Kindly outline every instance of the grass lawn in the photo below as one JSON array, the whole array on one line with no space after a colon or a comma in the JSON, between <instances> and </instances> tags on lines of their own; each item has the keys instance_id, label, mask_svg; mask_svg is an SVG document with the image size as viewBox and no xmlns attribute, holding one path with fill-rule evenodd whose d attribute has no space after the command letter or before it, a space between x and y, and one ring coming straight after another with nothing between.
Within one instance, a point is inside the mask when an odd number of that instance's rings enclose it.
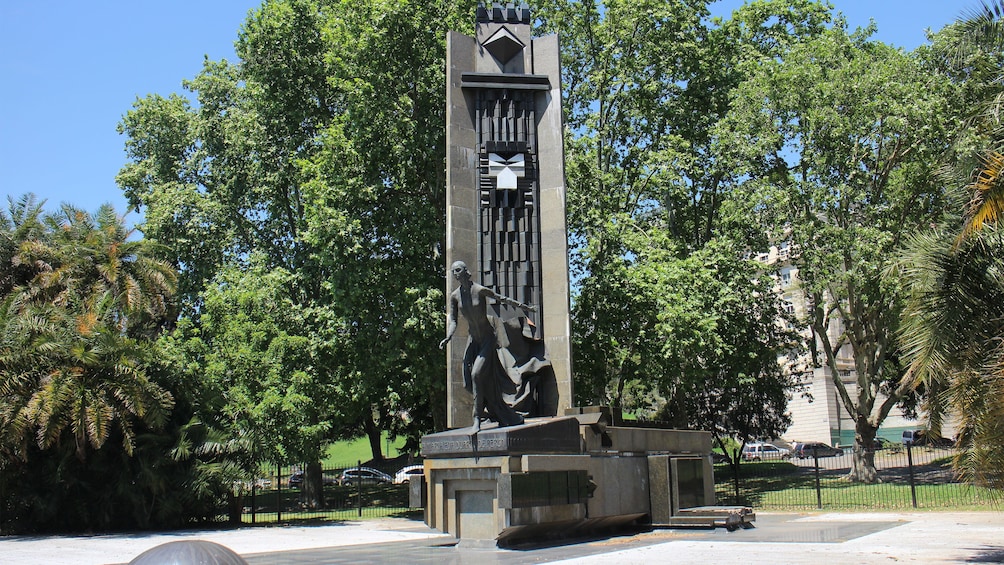
<instances>
[{"instance_id":1,"label":"grass lawn","mask_svg":"<svg viewBox=\"0 0 1004 565\"><path fill-rule=\"evenodd\" d=\"M340 441L329 445L322 463L323 469L338 468L354 466L360 461L365 463L373 458L368 438L363 437L352 440ZM403 454L399 450L403 448L405 442L404 438L390 438L385 432L380 446L386 459L393 459Z\"/></svg>"},{"instance_id":2,"label":"grass lawn","mask_svg":"<svg viewBox=\"0 0 1004 565\"><path fill-rule=\"evenodd\" d=\"M821 505L823 510L850 510L871 511L887 509L914 509L913 500L915 495L917 509L976 510L996 509L993 495L986 489L946 480L936 482L919 480L912 491L908 481L894 475L887 475L884 482L872 484L852 483L843 478L843 473L823 474L820 478L820 487L817 495L815 476L811 469L800 468L787 462L743 463L740 470L739 503L765 510L817 509ZM720 466L716 470L716 492L719 504L735 504L735 485L730 471ZM934 467L948 467L946 460L934 462Z\"/></svg>"}]
</instances>

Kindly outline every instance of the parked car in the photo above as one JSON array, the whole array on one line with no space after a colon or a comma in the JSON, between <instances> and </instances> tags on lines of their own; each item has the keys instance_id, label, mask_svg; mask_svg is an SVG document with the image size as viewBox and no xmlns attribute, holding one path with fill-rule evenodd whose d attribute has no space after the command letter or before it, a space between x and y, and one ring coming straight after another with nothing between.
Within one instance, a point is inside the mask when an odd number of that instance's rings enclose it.
<instances>
[{"instance_id":1,"label":"parked car","mask_svg":"<svg viewBox=\"0 0 1004 565\"><path fill-rule=\"evenodd\" d=\"M722 453L715 451L711 451L711 458L712 464L730 463L730 458L726 455Z\"/></svg>"},{"instance_id":2,"label":"parked car","mask_svg":"<svg viewBox=\"0 0 1004 565\"><path fill-rule=\"evenodd\" d=\"M744 460L748 461L773 460L780 460L789 458L791 454L789 450L767 443L753 443L746 445L743 449L742 456Z\"/></svg>"},{"instance_id":3,"label":"parked car","mask_svg":"<svg viewBox=\"0 0 1004 565\"><path fill-rule=\"evenodd\" d=\"M950 439L942 437L932 437L927 434L925 430L907 430L902 433L902 440L904 445L923 446L945 448L950 448L954 446L954 442Z\"/></svg>"},{"instance_id":4,"label":"parked car","mask_svg":"<svg viewBox=\"0 0 1004 565\"><path fill-rule=\"evenodd\" d=\"M345 469L338 480L338 484L342 485L369 484L384 484L393 482L393 478L389 475L376 469L366 467Z\"/></svg>"},{"instance_id":5,"label":"parked car","mask_svg":"<svg viewBox=\"0 0 1004 565\"><path fill-rule=\"evenodd\" d=\"M843 450L821 442L795 442L793 450L793 455L801 459L812 457L831 457L843 455Z\"/></svg>"},{"instance_id":6,"label":"parked car","mask_svg":"<svg viewBox=\"0 0 1004 565\"><path fill-rule=\"evenodd\" d=\"M394 484L407 484L412 476L422 476L424 473L424 465L409 465L399 470L394 476L393 480Z\"/></svg>"},{"instance_id":7,"label":"parked car","mask_svg":"<svg viewBox=\"0 0 1004 565\"><path fill-rule=\"evenodd\" d=\"M288 483L290 488L302 488L304 480L304 473L301 471L291 473ZM336 478L327 474L322 474L322 482L324 486L330 486L338 484L338 482Z\"/></svg>"}]
</instances>

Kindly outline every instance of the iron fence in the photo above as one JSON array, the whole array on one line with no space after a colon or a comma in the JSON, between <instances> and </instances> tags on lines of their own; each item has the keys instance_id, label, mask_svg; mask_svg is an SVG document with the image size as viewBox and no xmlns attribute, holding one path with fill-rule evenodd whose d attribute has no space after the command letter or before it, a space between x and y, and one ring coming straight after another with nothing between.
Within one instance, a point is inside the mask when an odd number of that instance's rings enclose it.
<instances>
[{"instance_id":1,"label":"iron fence","mask_svg":"<svg viewBox=\"0 0 1004 565\"><path fill-rule=\"evenodd\" d=\"M853 464L853 453L849 449L837 456L797 458L751 462L743 461L736 467L727 463L714 464L716 499L719 505L743 505L762 510L889 510L919 508L996 509L994 496L986 490L963 483L952 469L953 448L899 447L875 450L872 454L878 479L875 483L854 482L847 479ZM383 481L342 481L344 473L362 466L358 463L323 469L323 493L318 497L308 497L302 485L296 480L302 468L298 466L275 468L247 487L238 501L242 509L241 521L245 523L281 522L317 519L331 520L389 516L419 516L421 511L409 508L409 484ZM378 469L393 478L394 469Z\"/></svg>"},{"instance_id":2,"label":"iron fence","mask_svg":"<svg viewBox=\"0 0 1004 565\"><path fill-rule=\"evenodd\" d=\"M405 516L413 514L415 509L409 508L409 484L394 482L394 469L373 469L384 474L387 478L378 478L367 475L360 480L356 477L373 467L365 467L358 463L322 469L322 489L320 493L309 493L304 484L303 466L278 466L266 473L262 473L252 484L245 485L237 501L241 508L241 522L248 523L281 522L319 519L324 520L351 519L364 517Z\"/></svg>"},{"instance_id":3,"label":"iron fence","mask_svg":"<svg viewBox=\"0 0 1004 565\"><path fill-rule=\"evenodd\" d=\"M948 507L958 509L990 508L995 504L991 493L984 489L963 483L952 469L952 458L956 451L950 448L913 447L896 446L871 452L878 480L870 483L849 480L854 454L849 448L837 456L797 458L751 462L741 461L738 468L728 463L715 463L716 498L719 504L743 505L766 510L831 509L838 510L868 510Z\"/></svg>"}]
</instances>

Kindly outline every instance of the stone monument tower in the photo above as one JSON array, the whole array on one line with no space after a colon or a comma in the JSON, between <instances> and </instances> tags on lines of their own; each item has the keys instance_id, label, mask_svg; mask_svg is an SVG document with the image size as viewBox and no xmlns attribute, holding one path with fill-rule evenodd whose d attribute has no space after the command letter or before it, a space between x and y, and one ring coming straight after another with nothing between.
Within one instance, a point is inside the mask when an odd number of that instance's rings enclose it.
<instances>
[{"instance_id":1,"label":"stone monument tower","mask_svg":"<svg viewBox=\"0 0 1004 565\"><path fill-rule=\"evenodd\" d=\"M517 329L530 340L540 341L549 366L536 393L530 416L555 416L572 406L568 264L558 36L532 38L529 6L494 3L478 5L475 38L451 31L447 38L447 266L461 260L469 266L472 278L496 294L533 307L533 311L520 310L497 300L488 313ZM457 342L448 349L448 427L457 428L471 425L473 397L465 388L463 369L465 348Z\"/></svg>"},{"instance_id":2,"label":"stone monument tower","mask_svg":"<svg viewBox=\"0 0 1004 565\"><path fill-rule=\"evenodd\" d=\"M755 518L749 508L707 508L714 498L710 432L613 425L605 407L574 407L572 397L567 246L558 37L530 38L530 9L525 5L481 4L477 9L475 38L452 32L447 35L447 259L452 279L449 289L447 336L439 346L449 344L448 395L448 429L422 437L424 475L411 479L412 505L424 508L426 523L465 542L510 545L524 540L590 536L597 531L637 524L747 525ZM453 339L454 333L467 334L466 348ZM456 330L466 320L466 332ZM495 423L482 427L483 418Z\"/></svg>"}]
</instances>

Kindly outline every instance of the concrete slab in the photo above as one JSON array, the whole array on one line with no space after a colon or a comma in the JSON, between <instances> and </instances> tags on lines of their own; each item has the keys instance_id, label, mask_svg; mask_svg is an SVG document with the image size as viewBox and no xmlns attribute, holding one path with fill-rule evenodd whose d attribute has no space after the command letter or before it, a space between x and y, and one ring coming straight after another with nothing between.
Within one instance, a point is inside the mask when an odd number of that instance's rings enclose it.
<instances>
[{"instance_id":1,"label":"concrete slab","mask_svg":"<svg viewBox=\"0 0 1004 565\"><path fill-rule=\"evenodd\" d=\"M880 563L1004 563L1004 512L826 513L785 514L757 512L757 528L732 532L721 529L658 529L641 533L546 547L511 549L457 547L452 538L442 535L413 520L389 519L316 526L261 527L214 531L190 531L150 534L8 537L0 538L0 564L43 563L55 565L125 563L152 546L181 539L204 539L220 543L239 553L252 565L296 563L412 563L422 565L568 563L582 564L725 563L859 564Z\"/></svg>"}]
</instances>

